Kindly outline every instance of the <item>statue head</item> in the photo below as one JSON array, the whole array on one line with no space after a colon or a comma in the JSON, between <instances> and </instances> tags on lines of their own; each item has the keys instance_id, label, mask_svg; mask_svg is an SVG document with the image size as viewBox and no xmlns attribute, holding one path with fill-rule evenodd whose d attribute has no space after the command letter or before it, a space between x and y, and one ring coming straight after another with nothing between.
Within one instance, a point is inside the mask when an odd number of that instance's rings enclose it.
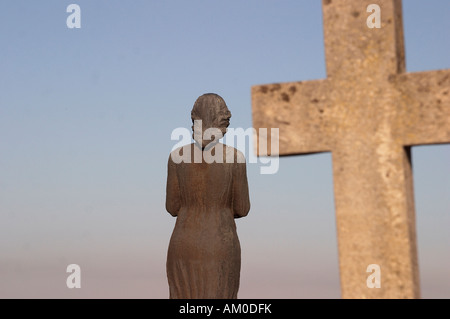
<instances>
[{"instance_id":1,"label":"statue head","mask_svg":"<svg viewBox=\"0 0 450 319\"><path fill-rule=\"evenodd\" d=\"M193 136L194 140L203 148L213 141L218 140L224 136L227 131L231 114L223 98L216 94L212 93L207 93L199 97L195 102L191 112Z\"/></svg>"}]
</instances>

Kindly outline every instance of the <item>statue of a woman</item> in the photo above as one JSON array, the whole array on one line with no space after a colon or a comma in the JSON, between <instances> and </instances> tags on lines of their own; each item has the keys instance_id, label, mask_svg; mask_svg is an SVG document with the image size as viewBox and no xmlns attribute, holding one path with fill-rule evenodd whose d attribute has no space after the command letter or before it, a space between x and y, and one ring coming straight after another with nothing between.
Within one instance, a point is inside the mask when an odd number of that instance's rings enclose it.
<instances>
[{"instance_id":1,"label":"statue of a woman","mask_svg":"<svg viewBox=\"0 0 450 319\"><path fill-rule=\"evenodd\" d=\"M235 148L219 143L218 139L226 133L231 114L222 98L216 94L204 94L197 99L191 113L193 124L193 135L195 142L174 150L169 157L166 196L166 208L169 213L177 218L173 233L171 237L167 257L167 273L171 298L197 298L214 299L218 298L235 299L239 288L241 256L241 251L234 218L246 216L250 208L245 159L242 153ZM195 158L196 154L201 154L201 159Z\"/></svg>"}]
</instances>

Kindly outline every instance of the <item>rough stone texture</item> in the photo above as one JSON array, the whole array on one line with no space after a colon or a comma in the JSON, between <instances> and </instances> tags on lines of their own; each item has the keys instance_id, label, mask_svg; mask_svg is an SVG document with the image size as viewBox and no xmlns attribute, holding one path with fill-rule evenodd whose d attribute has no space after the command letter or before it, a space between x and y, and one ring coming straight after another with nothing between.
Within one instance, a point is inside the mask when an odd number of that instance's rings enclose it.
<instances>
[{"instance_id":1,"label":"rough stone texture","mask_svg":"<svg viewBox=\"0 0 450 319\"><path fill-rule=\"evenodd\" d=\"M244 155L233 147L198 139L200 134L195 133L194 138L197 142L174 150L169 157L166 196L166 209L173 216L178 216L170 242L167 257L167 270L170 298L195 298L210 299L225 298L229 299L237 298L240 278L241 252L234 219L246 216L250 208L249 196ZM224 134L229 123L230 113L223 99L215 94L206 94L198 98L191 113L192 121L202 119L202 133L208 128L219 128ZM217 153L222 148L223 160L212 161L213 155L212 146ZM177 160L178 156L185 154L190 151L190 160L183 162ZM195 152L200 152L202 157L200 162L195 162ZM230 155L233 160L229 161Z\"/></svg>"},{"instance_id":2,"label":"rough stone texture","mask_svg":"<svg viewBox=\"0 0 450 319\"><path fill-rule=\"evenodd\" d=\"M450 70L423 72L410 74L405 72L401 0L379 0L375 2L381 7L381 28L369 29L366 24L367 14L366 7L374 1L350 0L327 0L322 3L323 10L327 79L311 81L252 86L252 102L253 124L254 128L279 128L279 155L307 154L332 151L335 202L337 227L342 298L420 298L410 146L450 142ZM381 268L381 288L367 288L366 281L369 274L366 270L369 264L379 264Z\"/></svg>"}]
</instances>

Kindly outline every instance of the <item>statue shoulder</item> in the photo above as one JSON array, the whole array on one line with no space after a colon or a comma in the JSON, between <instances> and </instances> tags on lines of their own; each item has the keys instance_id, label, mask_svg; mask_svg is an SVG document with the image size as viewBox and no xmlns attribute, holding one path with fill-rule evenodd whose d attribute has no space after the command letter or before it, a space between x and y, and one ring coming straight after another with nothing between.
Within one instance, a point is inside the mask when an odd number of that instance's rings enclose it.
<instances>
[{"instance_id":1,"label":"statue shoulder","mask_svg":"<svg viewBox=\"0 0 450 319\"><path fill-rule=\"evenodd\" d=\"M245 163L246 161L244 154L242 152L235 148L227 145L225 145L227 158L231 158L232 155L235 163Z\"/></svg>"},{"instance_id":2,"label":"statue shoulder","mask_svg":"<svg viewBox=\"0 0 450 319\"><path fill-rule=\"evenodd\" d=\"M192 149L194 143L190 143L179 147L171 151L169 155L169 162L170 160L175 163L179 163L185 161L190 158Z\"/></svg>"}]
</instances>

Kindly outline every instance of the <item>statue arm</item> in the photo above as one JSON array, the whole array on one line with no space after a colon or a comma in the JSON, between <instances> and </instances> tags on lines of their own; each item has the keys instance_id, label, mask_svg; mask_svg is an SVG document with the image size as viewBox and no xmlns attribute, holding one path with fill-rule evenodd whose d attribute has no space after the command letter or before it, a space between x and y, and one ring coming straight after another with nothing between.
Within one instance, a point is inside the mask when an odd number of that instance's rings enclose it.
<instances>
[{"instance_id":1,"label":"statue arm","mask_svg":"<svg viewBox=\"0 0 450 319\"><path fill-rule=\"evenodd\" d=\"M169 155L168 166L168 170L166 190L166 209L173 217L177 216L181 206L180 195L179 184L176 172L176 165L172 159Z\"/></svg>"},{"instance_id":2,"label":"statue arm","mask_svg":"<svg viewBox=\"0 0 450 319\"><path fill-rule=\"evenodd\" d=\"M245 160L242 164L242 162L234 163L235 167L233 177L233 208L234 218L238 218L242 217L247 216L250 209L250 205L248 185L247 177L246 172L246 165Z\"/></svg>"}]
</instances>

